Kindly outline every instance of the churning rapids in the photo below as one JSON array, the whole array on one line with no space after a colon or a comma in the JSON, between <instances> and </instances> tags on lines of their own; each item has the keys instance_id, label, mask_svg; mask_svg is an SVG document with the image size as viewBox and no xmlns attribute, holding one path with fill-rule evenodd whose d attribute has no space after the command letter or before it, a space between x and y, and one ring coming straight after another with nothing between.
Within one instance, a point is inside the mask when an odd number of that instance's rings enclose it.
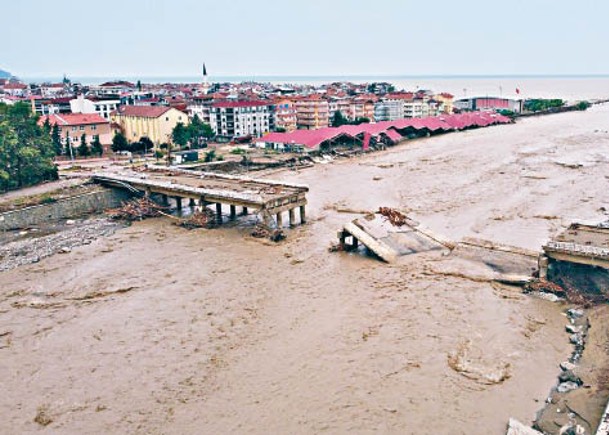
<instances>
[{"instance_id":1,"label":"churning rapids","mask_svg":"<svg viewBox=\"0 0 609 435\"><path fill-rule=\"evenodd\" d=\"M333 433L502 434L509 416L530 423L555 383L558 365L570 352L560 306L520 294L517 289L465 278L458 273L436 273L444 258L436 253L418 254L390 266L358 254L328 253L339 226L356 216L337 212L342 208L373 211L382 205L402 209L437 232L455 239L471 236L536 250L572 219L601 219L609 200L609 108L605 104L586 111L520 120L516 125L500 126L408 142L394 149L295 172L287 171L271 176L310 185L307 225L288 231L288 240L275 244L250 238L251 222L242 221L213 230L185 231L163 218L141 222L84 247L0 274L0 415L0 432L25 433L43 429L34 419L43 413L47 429L55 433Z\"/></svg>"}]
</instances>

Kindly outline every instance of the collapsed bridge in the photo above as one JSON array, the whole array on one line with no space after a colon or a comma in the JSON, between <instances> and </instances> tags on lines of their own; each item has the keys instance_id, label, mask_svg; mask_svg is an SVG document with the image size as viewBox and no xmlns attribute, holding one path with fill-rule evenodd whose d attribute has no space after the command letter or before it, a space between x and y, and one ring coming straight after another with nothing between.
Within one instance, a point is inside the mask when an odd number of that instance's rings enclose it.
<instances>
[{"instance_id":1,"label":"collapsed bridge","mask_svg":"<svg viewBox=\"0 0 609 435\"><path fill-rule=\"evenodd\" d=\"M230 219L237 218L237 207L241 208L241 215L247 215L251 209L257 212L268 228L283 227L283 213L287 211L290 226L297 225L296 212L298 208L301 225L306 222L306 194L310 188L305 185L212 173L204 173L174 168L166 168L150 166L145 171L118 173L106 172L93 174L92 178L96 183L125 189L148 196L155 194L160 195L166 204L172 197L178 209L183 208L183 200L188 200L190 206L206 207L215 204L218 223L222 223L222 206L228 206Z\"/></svg>"}]
</instances>

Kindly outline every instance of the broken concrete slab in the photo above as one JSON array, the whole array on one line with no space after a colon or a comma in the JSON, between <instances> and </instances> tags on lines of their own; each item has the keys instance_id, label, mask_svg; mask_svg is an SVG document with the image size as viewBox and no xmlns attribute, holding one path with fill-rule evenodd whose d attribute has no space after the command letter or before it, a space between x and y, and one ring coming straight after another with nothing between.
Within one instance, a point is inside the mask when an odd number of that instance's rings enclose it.
<instances>
[{"instance_id":1,"label":"broken concrete slab","mask_svg":"<svg viewBox=\"0 0 609 435\"><path fill-rule=\"evenodd\" d=\"M536 430L521 423L517 420L513 418L509 418L508 427L506 435L543 435L542 433Z\"/></svg>"},{"instance_id":2,"label":"broken concrete slab","mask_svg":"<svg viewBox=\"0 0 609 435\"><path fill-rule=\"evenodd\" d=\"M392 263L396 260L398 253L379 238L371 234L361 226L357 219L344 225L340 243L344 245L344 238L350 236L354 238L354 245L358 246L356 241L360 241L380 258L388 263Z\"/></svg>"}]
</instances>

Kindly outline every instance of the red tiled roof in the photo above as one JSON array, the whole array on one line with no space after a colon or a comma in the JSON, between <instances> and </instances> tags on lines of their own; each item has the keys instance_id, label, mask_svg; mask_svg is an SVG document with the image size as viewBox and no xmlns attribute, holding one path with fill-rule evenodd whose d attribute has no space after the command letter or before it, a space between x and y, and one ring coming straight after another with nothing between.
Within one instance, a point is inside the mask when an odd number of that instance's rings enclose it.
<instances>
[{"instance_id":1,"label":"red tiled roof","mask_svg":"<svg viewBox=\"0 0 609 435\"><path fill-rule=\"evenodd\" d=\"M386 95L385 98L390 99L401 99L410 100L414 98L414 94L410 92L401 92L397 93L391 93Z\"/></svg>"},{"instance_id":2,"label":"red tiled roof","mask_svg":"<svg viewBox=\"0 0 609 435\"><path fill-rule=\"evenodd\" d=\"M4 89L26 89L27 87L27 85L20 83L13 82L9 82L4 85Z\"/></svg>"},{"instance_id":3,"label":"red tiled roof","mask_svg":"<svg viewBox=\"0 0 609 435\"><path fill-rule=\"evenodd\" d=\"M131 88L135 88L135 86L132 82L125 81L119 80L121 81L112 81L103 83L98 86L103 87L112 87L121 86Z\"/></svg>"},{"instance_id":4,"label":"red tiled roof","mask_svg":"<svg viewBox=\"0 0 609 435\"><path fill-rule=\"evenodd\" d=\"M89 125L100 124L109 124L109 121L97 114L52 114L43 116L39 119L38 124L43 125L48 117L50 125L69 126Z\"/></svg>"},{"instance_id":5,"label":"red tiled roof","mask_svg":"<svg viewBox=\"0 0 609 435\"><path fill-rule=\"evenodd\" d=\"M161 116L171 109L171 107L165 106L143 106L123 105L118 107L117 111L112 113L117 113L122 116L144 117L147 118L156 118Z\"/></svg>"},{"instance_id":6,"label":"red tiled roof","mask_svg":"<svg viewBox=\"0 0 609 435\"><path fill-rule=\"evenodd\" d=\"M212 107L225 108L248 107L265 106L273 103L269 101L253 101L230 101L216 102L212 104Z\"/></svg>"}]
</instances>

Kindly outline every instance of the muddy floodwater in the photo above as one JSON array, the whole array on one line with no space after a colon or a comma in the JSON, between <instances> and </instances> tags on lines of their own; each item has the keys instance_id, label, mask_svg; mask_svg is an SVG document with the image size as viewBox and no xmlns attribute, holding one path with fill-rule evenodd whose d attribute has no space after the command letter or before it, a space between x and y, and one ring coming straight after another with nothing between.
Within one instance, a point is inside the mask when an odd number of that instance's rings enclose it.
<instances>
[{"instance_id":1,"label":"muddy floodwater","mask_svg":"<svg viewBox=\"0 0 609 435\"><path fill-rule=\"evenodd\" d=\"M288 239L278 244L248 237L254 217L212 230L183 230L164 218L142 222L85 246L0 274L0 433L292 433L503 434L509 416L530 423L557 381L558 365L570 352L562 306L520 294L520 289L466 278L474 262L455 262L439 250L405 257L395 266L357 254L327 252L341 224L358 216L342 209L374 210L381 206L398 207L432 229L451 238L476 237L536 250L572 219L601 219L609 202L609 108L600 106L583 113L570 113L522 120L518 123L412 141L387 151L294 172L278 172L271 177L309 184L308 225L287 231Z\"/></svg>"}]
</instances>

